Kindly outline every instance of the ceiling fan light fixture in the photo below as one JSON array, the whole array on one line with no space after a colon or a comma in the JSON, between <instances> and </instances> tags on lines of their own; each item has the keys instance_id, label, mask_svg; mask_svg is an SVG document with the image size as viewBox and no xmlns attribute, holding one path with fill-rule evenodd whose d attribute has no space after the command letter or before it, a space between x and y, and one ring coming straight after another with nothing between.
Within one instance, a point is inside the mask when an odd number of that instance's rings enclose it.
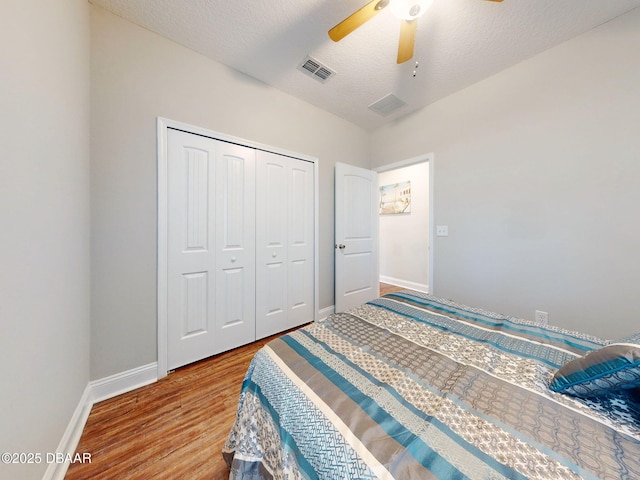
<instances>
[{"instance_id":1,"label":"ceiling fan light fixture","mask_svg":"<svg viewBox=\"0 0 640 480\"><path fill-rule=\"evenodd\" d=\"M433 2L433 0L391 0L389 7L394 15L400 19L409 20L414 20L422 15L426 12Z\"/></svg>"}]
</instances>

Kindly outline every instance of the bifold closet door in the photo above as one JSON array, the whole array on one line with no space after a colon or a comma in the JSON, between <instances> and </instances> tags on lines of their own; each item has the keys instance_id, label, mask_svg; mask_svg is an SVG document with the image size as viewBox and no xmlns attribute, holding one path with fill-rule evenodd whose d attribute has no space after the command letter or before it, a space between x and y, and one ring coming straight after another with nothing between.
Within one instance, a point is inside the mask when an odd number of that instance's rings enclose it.
<instances>
[{"instance_id":1,"label":"bifold closet door","mask_svg":"<svg viewBox=\"0 0 640 480\"><path fill-rule=\"evenodd\" d=\"M172 369L253 341L255 335L255 150L176 130L168 129L168 319L167 329L168 368Z\"/></svg>"},{"instance_id":2,"label":"bifold closet door","mask_svg":"<svg viewBox=\"0 0 640 480\"><path fill-rule=\"evenodd\" d=\"M256 241L257 245L256 258L257 267L256 278L256 340L314 320L314 167L313 163L268 152L258 151L256 167L257 176L256 195Z\"/></svg>"}]
</instances>

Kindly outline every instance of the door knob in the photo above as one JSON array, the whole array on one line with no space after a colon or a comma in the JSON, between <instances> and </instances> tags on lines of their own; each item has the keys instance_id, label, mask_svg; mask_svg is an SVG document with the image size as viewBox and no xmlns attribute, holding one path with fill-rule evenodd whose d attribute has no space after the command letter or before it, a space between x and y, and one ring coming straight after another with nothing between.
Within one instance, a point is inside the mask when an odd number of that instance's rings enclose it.
<instances>
[{"instance_id":1,"label":"door knob","mask_svg":"<svg viewBox=\"0 0 640 480\"><path fill-rule=\"evenodd\" d=\"M336 243L335 248L341 249L342 251L342 249L346 248L346 245L342 244L337 244Z\"/></svg>"}]
</instances>

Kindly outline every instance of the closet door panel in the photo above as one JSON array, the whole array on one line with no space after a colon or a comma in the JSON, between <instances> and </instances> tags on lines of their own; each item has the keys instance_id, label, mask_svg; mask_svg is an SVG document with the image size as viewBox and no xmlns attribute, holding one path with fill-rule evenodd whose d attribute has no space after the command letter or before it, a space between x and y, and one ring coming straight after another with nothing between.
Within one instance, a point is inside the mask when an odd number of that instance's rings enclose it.
<instances>
[{"instance_id":1,"label":"closet door panel","mask_svg":"<svg viewBox=\"0 0 640 480\"><path fill-rule=\"evenodd\" d=\"M183 315L181 324L182 328L181 335L183 339L209 331L209 311L208 292L209 276L207 272L197 272L197 273L182 274L182 313Z\"/></svg>"},{"instance_id":2,"label":"closet door panel","mask_svg":"<svg viewBox=\"0 0 640 480\"><path fill-rule=\"evenodd\" d=\"M256 166L257 178L256 193L257 197L256 226L256 240L257 244L256 259L257 266L256 279L256 338L260 339L286 329L287 309L287 207L289 199L287 194L288 172L288 158L276 154L259 151Z\"/></svg>"},{"instance_id":3,"label":"closet door panel","mask_svg":"<svg viewBox=\"0 0 640 480\"><path fill-rule=\"evenodd\" d=\"M314 320L314 183L312 163L277 154L259 151L257 161L257 293L256 336L262 338Z\"/></svg>"},{"instance_id":4,"label":"closet door panel","mask_svg":"<svg viewBox=\"0 0 640 480\"><path fill-rule=\"evenodd\" d=\"M214 319L215 307L215 249L213 244L215 215L215 150L216 142L210 139L174 130L168 130L168 234L167 238L168 250L168 284L167 363L169 370L215 354L216 344Z\"/></svg>"},{"instance_id":5,"label":"closet door panel","mask_svg":"<svg viewBox=\"0 0 640 480\"><path fill-rule=\"evenodd\" d=\"M290 328L314 320L314 201L315 197L314 188L314 169L312 163L301 160L289 159L291 164L289 187L289 218L288 237L289 267L288 302Z\"/></svg>"},{"instance_id":6,"label":"closet door panel","mask_svg":"<svg viewBox=\"0 0 640 480\"><path fill-rule=\"evenodd\" d=\"M255 149L223 142L217 142L216 159L216 260L216 336L218 353L251 342L255 339Z\"/></svg>"},{"instance_id":7,"label":"closet door panel","mask_svg":"<svg viewBox=\"0 0 640 480\"><path fill-rule=\"evenodd\" d=\"M282 262L269 262L264 270L265 274L265 284L261 295L265 295L261 299L264 306L264 316L271 318L286 314L286 265Z\"/></svg>"},{"instance_id":8,"label":"closet door panel","mask_svg":"<svg viewBox=\"0 0 640 480\"><path fill-rule=\"evenodd\" d=\"M245 285L246 269L241 267L239 268L227 268L221 270L219 289L221 300L218 304L220 307L218 310L220 324L220 328L223 332L227 329L241 325L246 328L247 322L247 313L245 307L244 296L247 292Z\"/></svg>"},{"instance_id":9,"label":"closet door panel","mask_svg":"<svg viewBox=\"0 0 640 480\"><path fill-rule=\"evenodd\" d=\"M305 315L300 310L308 309L312 304L312 294L310 297L309 288L313 286L309 281L310 275L313 271L312 266L306 259L302 259L290 262L289 269L289 281L288 289L290 310L297 315Z\"/></svg>"}]
</instances>

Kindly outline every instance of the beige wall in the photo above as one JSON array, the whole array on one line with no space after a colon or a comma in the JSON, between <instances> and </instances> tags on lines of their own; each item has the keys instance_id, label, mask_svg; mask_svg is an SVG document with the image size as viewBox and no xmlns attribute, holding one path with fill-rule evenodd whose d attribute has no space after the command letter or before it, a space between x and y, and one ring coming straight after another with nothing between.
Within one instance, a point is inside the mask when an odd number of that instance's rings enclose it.
<instances>
[{"instance_id":1,"label":"beige wall","mask_svg":"<svg viewBox=\"0 0 640 480\"><path fill-rule=\"evenodd\" d=\"M333 306L333 168L336 161L368 166L369 134L358 127L178 45L96 7L91 7L92 155L91 189L92 201L92 336L91 377L97 379L156 361L156 214L156 117L161 116L227 134L319 158L320 206L320 308Z\"/></svg>"},{"instance_id":2,"label":"beige wall","mask_svg":"<svg viewBox=\"0 0 640 480\"><path fill-rule=\"evenodd\" d=\"M638 331L637 287L640 283L640 228L637 223L640 201L640 66L640 8L498 74L399 121L375 131L372 137L373 166L381 165L433 151L435 158L435 224L449 226L449 237L435 237L435 294L496 311L533 319L535 309L549 312L549 322L610 338Z\"/></svg>"},{"instance_id":3,"label":"beige wall","mask_svg":"<svg viewBox=\"0 0 640 480\"><path fill-rule=\"evenodd\" d=\"M0 452L42 453L43 463L28 465L0 465L0 479L41 479L47 467L44 454L55 451L89 380L89 69L89 8L86 0L5 0L0 7L0 172L0 383Z\"/></svg>"}]
</instances>

